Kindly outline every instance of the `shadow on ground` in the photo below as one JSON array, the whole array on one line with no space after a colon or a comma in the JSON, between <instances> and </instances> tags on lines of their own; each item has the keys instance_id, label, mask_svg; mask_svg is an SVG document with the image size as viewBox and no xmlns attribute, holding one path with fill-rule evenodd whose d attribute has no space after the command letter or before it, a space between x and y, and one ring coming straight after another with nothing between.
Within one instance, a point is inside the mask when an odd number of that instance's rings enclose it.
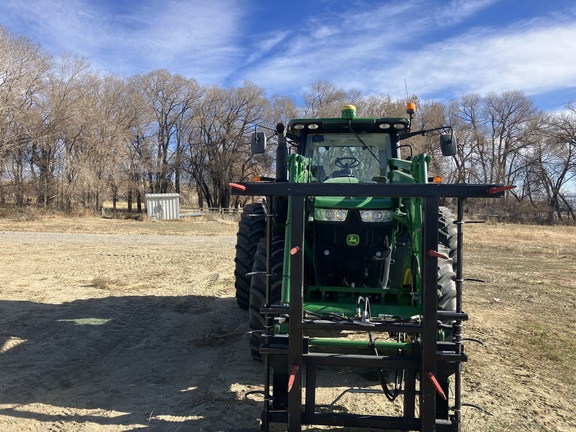
<instances>
[{"instance_id":1,"label":"shadow on ground","mask_svg":"<svg viewBox=\"0 0 576 432\"><path fill-rule=\"evenodd\" d=\"M246 313L238 309L234 299L196 296L172 297L140 296L127 296L73 301L69 303L52 305L25 301L0 301L0 424L16 424L20 421L29 422L30 430L48 430L48 425L58 424L65 430L76 430L74 426L92 424L96 430L122 430L179 431L258 430L261 401L243 397L246 389L260 389L262 380L261 365L251 360L244 334L246 330Z\"/></svg>"}]
</instances>

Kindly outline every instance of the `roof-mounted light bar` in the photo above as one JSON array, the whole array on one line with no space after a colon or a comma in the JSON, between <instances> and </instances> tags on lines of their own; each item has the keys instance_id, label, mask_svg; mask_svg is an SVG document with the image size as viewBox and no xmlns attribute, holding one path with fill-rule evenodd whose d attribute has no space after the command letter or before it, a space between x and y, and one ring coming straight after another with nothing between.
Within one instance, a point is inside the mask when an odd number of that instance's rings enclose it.
<instances>
[{"instance_id":1,"label":"roof-mounted light bar","mask_svg":"<svg viewBox=\"0 0 576 432\"><path fill-rule=\"evenodd\" d=\"M306 128L310 130L315 130L319 128L319 124L315 123L304 124L302 123L297 123L292 126L293 129L298 131L302 130Z\"/></svg>"}]
</instances>

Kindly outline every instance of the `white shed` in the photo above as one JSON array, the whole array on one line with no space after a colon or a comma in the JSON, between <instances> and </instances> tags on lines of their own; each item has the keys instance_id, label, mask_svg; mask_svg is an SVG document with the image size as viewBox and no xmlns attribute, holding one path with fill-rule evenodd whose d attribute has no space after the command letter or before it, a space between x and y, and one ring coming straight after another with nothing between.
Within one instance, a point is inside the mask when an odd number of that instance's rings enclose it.
<instances>
[{"instance_id":1,"label":"white shed","mask_svg":"<svg viewBox=\"0 0 576 432\"><path fill-rule=\"evenodd\" d=\"M168 193L164 194L146 194L146 201L147 215L148 217L162 220L174 220L179 219L179 194L175 193Z\"/></svg>"}]
</instances>

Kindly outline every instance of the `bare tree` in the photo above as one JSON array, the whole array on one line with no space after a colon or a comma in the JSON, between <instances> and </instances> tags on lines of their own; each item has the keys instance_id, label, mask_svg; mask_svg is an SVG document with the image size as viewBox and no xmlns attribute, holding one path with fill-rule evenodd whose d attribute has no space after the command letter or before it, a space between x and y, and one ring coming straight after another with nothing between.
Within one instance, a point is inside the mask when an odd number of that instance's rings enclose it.
<instances>
[{"instance_id":1,"label":"bare tree","mask_svg":"<svg viewBox=\"0 0 576 432\"><path fill-rule=\"evenodd\" d=\"M45 207L58 206L70 211L74 205L72 195L79 193L76 187L78 179L85 171L83 158L87 144L84 134L94 111L87 102L87 96L97 84L97 77L90 71L88 61L76 56L65 54L56 63L49 76L48 83L42 105L43 119L37 126L39 133L32 147L33 163L32 175L36 186L38 204Z\"/></svg>"},{"instance_id":2,"label":"bare tree","mask_svg":"<svg viewBox=\"0 0 576 432\"><path fill-rule=\"evenodd\" d=\"M463 96L457 105L457 113L454 119L458 125L457 136L460 142L457 159L458 178L463 181L512 184L517 182L521 185L529 159L530 149L536 140L538 110L534 107L533 102L518 91L511 91L500 94L491 93L484 97L474 93Z\"/></svg>"},{"instance_id":3,"label":"bare tree","mask_svg":"<svg viewBox=\"0 0 576 432\"><path fill-rule=\"evenodd\" d=\"M325 80L319 80L311 86L311 90L303 95L304 106L302 110L303 112L303 117L317 118L326 117L339 117L343 106L347 104L354 103L361 100L360 92L356 90L346 90L339 88L334 84Z\"/></svg>"},{"instance_id":4,"label":"bare tree","mask_svg":"<svg viewBox=\"0 0 576 432\"><path fill-rule=\"evenodd\" d=\"M552 222L555 214L561 220L564 212L575 220L575 209L567 197L567 189L576 176L576 105L571 103L566 105L565 112L558 115L549 115L545 133L547 139L539 143L535 153L539 164L540 175L536 178L541 182L546 195L546 201L548 205L547 222Z\"/></svg>"},{"instance_id":5,"label":"bare tree","mask_svg":"<svg viewBox=\"0 0 576 432\"><path fill-rule=\"evenodd\" d=\"M503 183L512 184L518 171L522 169L521 151L531 144L531 134L534 130L534 125L532 121L537 112L532 101L524 96L522 92L516 91L509 91L499 95L492 93L485 98L485 113L490 131L488 146L481 149L491 162L490 168L487 172L488 176L484 180L489 183Z\"/></svg>"},{"instance_id":6,"label":"bare tree","mask_svg":"<svg viewBox=\"0 0 576 432\"><path fill-rule=\"evenodd\" d=\"M383 94L378 96L370 96L361 98L355 102L359 116L372 118L387 117L400 117L405 116L406 103L402 100L394 100L388 95Z\"/></svg>"},{"instance_id":7,"label":"bare tree","mask_svg":"<svg viewBox=\"0 0 576 432\"><path fill-rule=\"evenodd\" d=\"M25 189L30 160L30 145L38 136L38 130L34 127L42 116L39 107L42 97L42 92L46 82L46 76L50 68L50 58L40 47L25 38L14 36L0 26L0 63L2 67L0 71L0 178L7 175L11 180L15 201L19 207L25 204ZM5 201L5 197L0 187L0 202Z\"/></svg>"},{"instance_id":8,"label":"bare tree","mask_svg":"<svg viewBox=\"0 0 576 432\"><path fill-rule=\"evenodd\" d=\"M100 82L94 94L93 104L94 118L88 128L89 133L86 138L90 144L90 152L85 159L90 163L91 169L89 173L97 200L92 202L95 210L99 210L102 203L102 199L107 193L112 199L114 211L122 190L128 188L129 178L128 174L130 167L126 144L131 141L132 128L135 124L137 119L137 107L133 106L130 90L124 81L116 77L106 76Z\"/></svg>"},{"instance_id":9,"label":"bare tree","mask_svg":"<svg viewBox=\"0 0 576 432\"><path fill-rule=\"evenodd\" d=\"M446 161L442 156L439 145L439 132L436 131L422 136L418 136L410 140L411 145L414 149L414 153L426 153L432 156L430 168L436 175L449 176L450 166L449 161ZM412 131L431 129L442 127L447 124L446 105L433 101L427 101L420 103L413 120ZM413 96L410 100L417 100L417 96ZM406 116L405 111L402 116Z\"/></svg>"},{"instance_id":10,"label":"bare tree","mask_svg":"<svg viewBox=\"0 0 576 432\"><path fill-rule=\"evenodd\" d=\"M175 150L179 152L179 137L178 130L187 113L191 108L193 103L198 96L198 87L194 80L189 80L179 75L173 75L165 70L156 70L144 75L134 77L133 84L143 95L150 113L151 122L148 126L155 136L157 145L155 155L154 168L149 171L150 189L154 192L167 193L173 186L174 165L171 158Z\"/></svg>"},{"instance_id":11,"label":"bare tree","mask_svg":"<svg viewBox=\"0 0 576 432\"><path fill-rule=\"evenodd\" d=\"M291 97L284 95L275 95L270 98L271 109L266 122L271 126L281 122L285 124L290 120L298 117L299 113L299 110L293 97Z\"/></svg>"},{"instance_id":12,"label":"bare tree","mask_svg":"<svg viewBox=\"0 0 576 432\"><path fill-rule=\"evenodd\" d=\"M268 102L262 89L247 81L242 87L225 89L214 87L206 89L203 99L197 109L198 115L195 122L195 129L189 136L188 170L196 185L201 205L205 205L210 208L230 208L231 201L229 182L245 178L249 173L247 162L250 160L249 135L253 126L263 120L268 108Z\"/></svg>"},{"instance_id":13,"label":"bare tree","mask_svg":"<svg viewBox=\"0 0 576 432\"><path fill-rule=\"evenodd\" d=\"M66 54L55 60L27 39L14 37L0 26L0 205L4 205L10 196L18 206L25 206L34 196L39 206L71 210L81 207L99 210L104 200L111 199L114 207L125 195L130 211L135 199L138 210L142 210L142 197L145 192L179 191L186 183L196 189L200 206L223 208L240 205L240 198L230 196L229 181L250 180L253 175L271 175L274 165L273 148L263 155L250 155L249 136L258 124L271 128L277 122L299 117L340 117L343 105L356 104L360 117L405 117L406 100L393 100L387 95L362 97L359 91L343 89L326 80L318 80L302 96L303 103L299 107L291 96L281 95L266 98L262 89L251 83L236 88L202 87L194 80L160 69L125 80L111 76L102 76L92 72L86 59ZM471 93L449 104L423 100L413 120L413 130L436 128L445 124L453 124L459 142L457 155L451 160L436 157L431 169L456 182L513 183L519 186L514 194L516 201L537 207L546 202L548 222L566 215L574 219L574 206L567 196L576 176L576 108L570 103L563 113L553 116L538 111L531 100L517 90L483 96ZM420 136L410 141L414 151L439 156L436 136ZM273 141L275 132L269 129L268 134Z\"/></svg>"},{"instance_id":14,"label":"bare tree","mask_svg":"<svg viewBox=\"0 0 576 432\"><path fill-rule=\"evenodd\" d=\"M477 94L469 94L462 97L455 108L455 114L453 118L452 124L455 128L459 145L458 148L458 153L456 157L458 169L458 173L457 177L460 181L481 182L488 178L492 161L487 155L485 150L488 146L488 132L487 121L484 114L483 98Z\"/></svg>"}]
</instances>

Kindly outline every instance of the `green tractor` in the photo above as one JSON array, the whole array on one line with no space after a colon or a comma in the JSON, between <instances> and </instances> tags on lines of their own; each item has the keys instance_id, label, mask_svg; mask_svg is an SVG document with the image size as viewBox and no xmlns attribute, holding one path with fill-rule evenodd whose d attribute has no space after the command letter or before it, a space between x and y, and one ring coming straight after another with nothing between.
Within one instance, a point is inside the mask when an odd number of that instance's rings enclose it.
<instances>
[{"instance_id":1,"label":"green tractor","mask_svg":"<svg viewBox=\"0 0 576 432\"><path fill-rule=\"evenodd\" d=\"M357 118L355 106L345 105L341 118L299 119L277 125L276 176L253 183L231 183L233 194L265 197L263 201L245 206L240 220L236 248L236 296L239 307L249 310L250 347L253 358L263 361L265 372L265 404L262 417L263 431L272 422L285 422L290 430L300 430L302 423L376 428L391 430L460 430L460 406L461 363L466 360L462 340L462 323L468 317L461 311L462 271L462 202L467 197L501 197L507 188L497 185L442 185L428 175L429 154L412 155L412 149L402 141L417 135L438 134L443 156L455 155L456 144L451 127L410 131L415 104L409 103L406 111L409 118ZM327 413L315 403L316 369L354 367L374 369L388 400L403 399L402 416ZM251 143L253 153L264 153L267 139L264 132L254 132ZM445 197L455 198L459 207L457 217L439 203ZM409 153L402 159L400 151Z\"/></svg>"}]
</instances>

